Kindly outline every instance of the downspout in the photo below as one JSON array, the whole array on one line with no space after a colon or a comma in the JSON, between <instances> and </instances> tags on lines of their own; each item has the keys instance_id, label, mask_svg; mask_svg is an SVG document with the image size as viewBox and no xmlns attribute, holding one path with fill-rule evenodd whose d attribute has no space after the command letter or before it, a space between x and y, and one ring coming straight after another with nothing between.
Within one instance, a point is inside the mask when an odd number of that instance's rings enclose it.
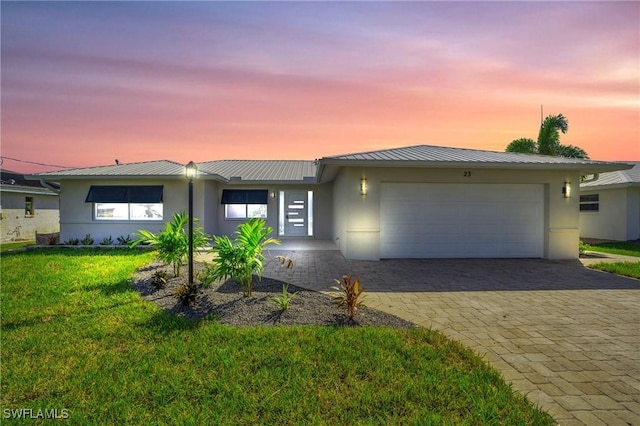
<instances>
[{"instance_id":1,"label":"downspout","mask_svg":"<svg viewBox=\"0 0 640 426\"><path fill-rule=\"evenodd\" d=\"M57 194L60 194L60 189L58 188L56 188L51 185L43 179L40 179L40 184L44 187L51 190Z\"/></svg>"}]
</instances>

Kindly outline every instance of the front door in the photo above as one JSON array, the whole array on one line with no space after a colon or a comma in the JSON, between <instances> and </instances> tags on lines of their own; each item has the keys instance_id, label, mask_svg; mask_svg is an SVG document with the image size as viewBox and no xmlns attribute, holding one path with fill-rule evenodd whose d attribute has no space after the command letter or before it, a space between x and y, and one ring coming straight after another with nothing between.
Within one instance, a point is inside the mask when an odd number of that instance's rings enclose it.
<instances>
[{"instance_id":1,"label":"front door","mask_svg":"<svg viewBox=\"0 0 640 426\"><path fill-rule=\"evenodd\" d=\"M280 191L280 219L279 234L282 236L308 236L312 235L312 221L311 217L312 207L312 191L300 190L294 190L290 191Z\"/></svg>"}]
</instances>

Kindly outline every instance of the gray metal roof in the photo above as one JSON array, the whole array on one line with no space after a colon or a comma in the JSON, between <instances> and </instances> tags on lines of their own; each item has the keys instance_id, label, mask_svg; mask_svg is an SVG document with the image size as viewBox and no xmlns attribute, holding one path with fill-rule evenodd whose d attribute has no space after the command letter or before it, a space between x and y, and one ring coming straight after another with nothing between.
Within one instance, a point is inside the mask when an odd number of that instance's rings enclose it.
<instances>
[{"instance_id":1,"label":"gray metal roof","mask_svg":"<svg viewBox=\"0 0 640 426\"><path fill-rule=\"evenodd\" d=\"M290 182L310 180L315 182L316 166L313 161L287 160L222 160L200 163L198 165L200 173L219 176L226 180L234 181L237 180L245 181L276 182L281 182L285 181Z\"/></svg>"},{"instance_id":2,"label":"gray metal roof","mask_svg":"<svg viewBox=\"0 0 640 426\"><path fill-rule=\"evenodd\" d=\"M208 177L224 181L245 181L278 182L315 181L316 167L313 161L301 161L289 160L285 161L269 160L222 160L198 163L200 178ZM97 177L103 178L168 177L177 177L182 178L185 174L185 165L166 160L72 169L60 171L39 173L32 176L32 178L82 179Z\"/></svg>"},{"instance_id":3,"label":"gray metal roof","mask_svg":"<svg viewBox=\"0 0 640 426\"><path fill-rule=\"evenodd\" d=\"M393 162L442 163L447 166L451 163L475 163L537 165L559 164L564 165L609 165L613 163L590 160L532 154L526 154L469 149L426 145L418 145L391 149L342 155L325 157L319 161L326 163L343 162Z\"/></svg>"},{"instance_id":4,"label":"gray metal roof","mask_svg":"<svg viewBox=\"0 0 640 426\"><path fill-rule=\"evenodd\" d=\"M56 179L71 178L111 177L116 178L143 177L163 177L184 176L185 170L185 165L167 160L160 160L158 161L132 163L124 163L104 166L70 169L58 171L38 173L33 175L35 177L44 177Z\"/></svg>"},{"instance_id":5,"label":"gray metal roof","mask_svg":"<svg viewBox=\"0 0 640 426\"><path fill-rule=\"evenodd\" d=\"M495 167L499 168L562 169L580 170L583 174L592 173L601 173L631 168L632 164L606 162L569 158L538 155L476 150L425 145L325 157L315 161L289 160L222 160L198 163L200 178L234 182L320 182L331 180L338 168L342 166L356 165L405 167ZM68 179L105 178L183 178L185 171L185 165L167 160L155 161L74 169L52 172L40 173L27 177L31 179L47 178L59 180ZM333 170L325 172L327 166Z\"/></svg>"},{"instance_id":6,"label":"gray metal roof","mask_svg":"<svg viewBox=\"0 0 640 426\"><path fill-rule=\"evenodd\" d=\"M633 168L626 170L622 170L604 173L600 174L598 179L594 181L582 183L580 186L582 190L598 189L607 187L612 188L619 187L640 186L640 162L633 162L634 166Z\"/></svg>"}]
</instances>

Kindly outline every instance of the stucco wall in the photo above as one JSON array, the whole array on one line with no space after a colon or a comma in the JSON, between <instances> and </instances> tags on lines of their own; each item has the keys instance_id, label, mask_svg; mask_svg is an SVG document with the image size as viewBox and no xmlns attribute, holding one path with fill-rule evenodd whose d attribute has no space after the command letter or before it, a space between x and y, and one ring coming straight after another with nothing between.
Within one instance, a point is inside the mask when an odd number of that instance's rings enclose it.
<instances>
[{"instance_id":1,"label":"stucco wall","mask_svg":"<svg viewBox=\"0 0 640 426\"><path fill-rule=\"evenodd\" d=\"M36 233L41 234L58 233L60 228L59 221L59 198L54 195L46 195L4 192L1 197L0 218L1 237L0 241L5 242L20 240L36 240ZM25 197L33 197L34 216L25 216Z\"/></svg>"},{"instance_id":2,"label":"stucco wall","mask_svg":"<svg viewBox=\"0 0 640 426\"><path fill-rule=\"evenodd\" d=\"M207 233L219 235L232 235L243 220L233 219L226 219L224 213L224 206L220 202L223 189L267 189L269 194L274 193L275 197L268 196L267 225L274 229L273 237L283 239L287 238L277 235L278 226L279 202L280 191L295 190L314 191L313 210L314 224L313 239L330 239L333 227L332 222L331 206L332 194L330 185L240 185L236 184L230 185L218 184L208 187L206 196L209 200L206 205L212 210L207 214L215 224Z\"/></svg>"},{"instance_id":3,"label":"stucco wall","mask_svg":"<svg viewBox=\"0 0 640 426\"><path fill-rule=\"evenodd\" d=\"M617 240L622 241L640 239L640 187L620 188L583 191L580 194L599 194L599 212L580 212L580 235L584 238L591 238Z\"/></svg>"},{"instance_id":4,"label":"stucco wall","mask_svg":"<svg viewBox=\"0 0 640 426\"><path fill-rule=\"evenodd\" d=\"M138 229L146 229L152 232L157 232L161 230L165 222L170 220L173 214L182 210L188 211L188 185L185 179L157 180L63 180L60 203L61 231L60 242L75 238L83 239L86 234L90 234L97 244L109 235L115 243L119 236L132 236ZM277 238L278 220L278 198L280 190L295 189L314 190L314 239L330 239L332 230L331 197L332 199L331 185L290 185L286 186L234 185L226 185L210 180L195 180L194 185L194 217L198 219L205 232L211 235L232 235L241 220L227 220L224 216L224 207L220 202L223 189L267 189L275 192L276 198L268 198L268 215L267 224L276 230L273 236ZM84 203L91 185L163 185L164 215L163 221L97 221L93 219L93 203Z\"/></svg>"},{"instance_id":5,"label":"stucco wall","mask_svg":"<svg viewBox=\"0 0 640 426\"><path fill-rule=\"evenodd\" d=\"M347 258L375 260L379 259L380 238L380 182L479 183L535 183L544 185L545 190L544 257L551 259L569 259L578 257L579 226L577 184L579 177L579 172L550 172L530 170L454 169L428 168L382 168L346 167L341 170L334 181L334 238L339 238L339 248ZM565 181L573 182L573 195L569 198L563 198L562 188ZM368 189L366 197L359 194L359 186L361 177L366 177ZM472 176L465 176L464 171L470 171Z\"/></svg>"},{"instance_id":6,"label":"stucco wall","mask_svg":"<svg viewBox=\"0 0 640 426\"><path fill-rule=\"evenodd\" d=\"M170 220L174 213L188 210L188 185L186 179L174 179L168 180L151 179L147 180L66 180L61 183L60 204L60 242L75 238L83 239L86 234L90 234L97 244L105 238L110 236L115 243L118 236L132 236L137 230L144 229L154 232L160 231L166 221ZM93 219L93 204L84 202L91 185L163 185L163 221L97 221ZM194 184L194 217L201 220L204 216L204 201L202 195L204 188L204 182L197 180Z\"/></svg>"}]
</instances>

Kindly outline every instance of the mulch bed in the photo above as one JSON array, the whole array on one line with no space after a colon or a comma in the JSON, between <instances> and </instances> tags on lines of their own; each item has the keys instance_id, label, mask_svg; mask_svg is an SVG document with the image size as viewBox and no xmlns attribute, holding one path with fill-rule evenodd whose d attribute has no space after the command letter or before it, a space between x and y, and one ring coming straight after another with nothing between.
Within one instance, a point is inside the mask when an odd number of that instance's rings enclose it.
<instances>
[{"instance_id":1,"label":"mulch bed","mask_svg":"<svg viewBox=\"0 0 640 426\"><path fill-rule=\"evenodd\" d=\"M271 297L281 296L285 282L264 277L261 280L254 276L252 297L245 297L239 284L233 280L213 284L207 287L200 286L194 302L185 305L173 296L176 288L187 281L188 273L184 267L180 277L174 277L172 268L156 261L136 271L132 285L146 300L154 303L170 313L196 320L208 317L215 317L220 323L237 326L274 326L313 325L386 326L396 328L413 328L415 324L390 314L363 305L359 308L353 321L347 321L344 308L335 306L330 295L290 285L288 289L289 293L298 292L291 301L288 310L282 311L270 301ZM157 289L150 283L154 273L160 270L165 271L170 277L168 282L162 289ZM194 270L196 277L205 265L201 263L194 263ZM366 305L366 291L363 296Z\"/></svg>"}]
</instances>

